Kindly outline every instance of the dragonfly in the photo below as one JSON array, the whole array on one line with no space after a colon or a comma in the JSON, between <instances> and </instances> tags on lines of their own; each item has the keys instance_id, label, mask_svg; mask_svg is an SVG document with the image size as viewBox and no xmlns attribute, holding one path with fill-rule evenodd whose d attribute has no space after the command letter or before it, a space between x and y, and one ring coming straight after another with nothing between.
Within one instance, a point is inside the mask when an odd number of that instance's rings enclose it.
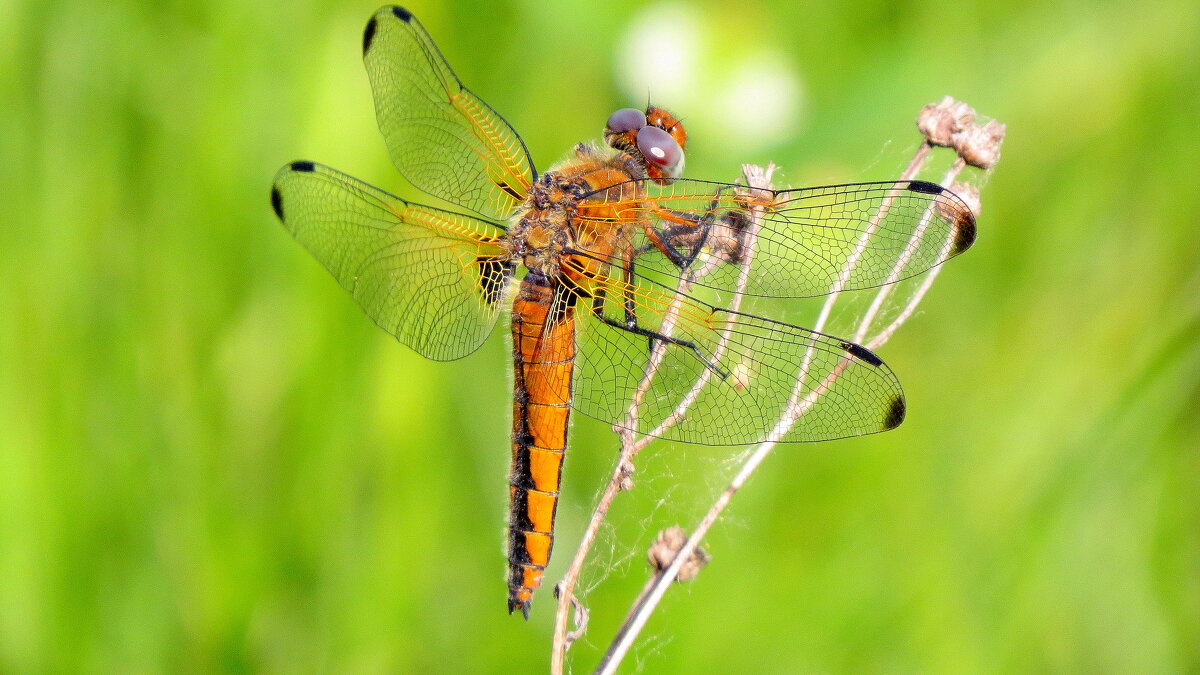
<instances>
[{"instance_id":1,"label":"dragonfly","mask_svg":"<svg viewBox=\"0 0 1200 675\"><path fill-rule=\"evenodd\" d=\"M977 233L973 213L959 197L935 183L913 180L751 191L745 185L682 178L687 137L680 120L662 107L624 108L609 116L600 142L582 143L551 168L539 174L519 133L495 110L462 84L419 21L402 6L386 6L374 12L363 33L362 51L381 131L391 160L405 180L453 209L412 202L313 161L294 161L279 169L270 192L271 204L283 227L331 273L376 324L424 357L442 362L466 357L484 344L502 313L509 317L514 377L507 547L507 609L525 616L551 558L564 455L573 411L624 429L676 441L713 445L743 445L757 442L774 426L801 376L826 388L783 437L782 442L820 441L888 431L903 422L907 406L897 376L873 351L848 340L720 305L714 297L802 298L881 286L922 273L971 247ZM647 387L648 362L661 350L654 379ZM636 397L640 413L635 421L626 412ZM685 293L677 282L685 277L691 281Z\"/></svg>"}]
</instances>

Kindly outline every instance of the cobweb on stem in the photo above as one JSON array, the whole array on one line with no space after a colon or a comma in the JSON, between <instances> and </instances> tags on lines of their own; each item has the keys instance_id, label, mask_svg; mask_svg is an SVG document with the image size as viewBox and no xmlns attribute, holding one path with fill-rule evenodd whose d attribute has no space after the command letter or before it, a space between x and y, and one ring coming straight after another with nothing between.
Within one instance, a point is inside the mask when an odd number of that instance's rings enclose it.
<instances>
[{"instance_id":1,"label":"cobweb on stem","mask_svg":"<svg viewBox=\"0 0 1200 675\"><path fill-rule=\"evenodd\" d=\"M739 463L735 474L688 536L679 527L659 534L650 554L655 572L635 602L595 672L613 673L672 583L693 578L710 558L698 545L735 495L762 464L778 442L826 392L848 363L849 357L818 382L810 381L808 370L812 357L812 346L803 361L789 401L774 427ZM563 580L555 587L558 598L551 666L554 673L564 673L566 649L586 630L587 612L573 593L582 568L617 493L632 488L635 456L657 436L683 418L713 373L706 368L675 410L644 436L636 434L639 409L664 357L664 344L659 341L651 353L644 376L628 410L624 425L615 429L622 443L619 458ZM958 194L978 217L980 205L978 188L970 182L955 182L967 165L990 171L996 164L1006 127L996 122L976 123L974 109L947 96L942 101L923 107L916 123L924 139L898 180L911 180L921 173L936 146L953 148L956 159L938 183ZM880 287L864 310L856 307L847 337L873 351L885 343L913 314L941 270L937 265L913 282L897 284L906 263L925 235L931 211L912 232L908 245L897 257L888 283ZM769 202L775 165L764 167L744 165L745 199L752 206L747 227L746 249L738 262L741 268L729 309L739 310L753 260L755 235ZM891 204L885 199L827 294L811 329L825 331L845 286L875 230ZM677 299L717 265L729 264L712 255L698 268L679 277ZM670 336L679 302L671 305L659 331ZM728 340L728 327L717 345L713 361L719 360ZM569 632L566 625L575 607L575 628Z\"/></svg>"}]
</instances>

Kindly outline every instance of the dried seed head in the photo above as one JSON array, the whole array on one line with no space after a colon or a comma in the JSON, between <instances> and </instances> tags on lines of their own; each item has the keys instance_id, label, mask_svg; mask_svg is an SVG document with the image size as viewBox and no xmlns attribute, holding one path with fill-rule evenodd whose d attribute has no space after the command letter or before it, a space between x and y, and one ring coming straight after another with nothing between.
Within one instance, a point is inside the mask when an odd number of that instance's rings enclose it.
<instances>
[{"instance_id":1,"label":"dried seed head","mask_svg":"<svg viewBox=\"0 0 1200 675\"><path fill-rule=\"evenodd\" d=\"M765 168L754 165L742 164L743 177L746 182L745 187L739 186L735 192L738 202L747 210L757 208L765 210L769 210L773 204L776 196L771 182L772 176L778 167L772 162Z\"/></svg>"},{"instance_id":2,"label":"dried seed head","mask_svg":"<svg viewBox=\"0 0 1200 675\"><path fill-rule=\"evenodd\" d=\"M734 194L736 201L743 211L731 210L722 214L713 221L705 240L705 247L718 262L735 263L741 262L745 247L747 232L755 215L771 211L776 195L771 184L772 175L778 167L770 162L766 168L748 164L742 166L746 186L739 185ZM680 235L673 235L672 244L678 243L687 244L685 237L690 233L682 229ZM692 248L699 242L691 242Z\"/></svg>"},{"instance_id":3,"label":"dried seed head","mask_svg":"<svg viewBox=\"0 0 1200 675\"><path fill-rule=\"evenodd\" d=\"M778 168L773 162L769 162L766 168L750 164L742 164L743 175L749 187L771 190L772 188L771 182L773 174Z\"/></svg>"},{"instance_id":4,"label":"dried seed head","mask_svg":"<svg viewBox=\"0 0 1200 675\"><path fill-rule=\"evenodd\" d=\"M967 128L955 133L953 139L953 146L963 160L969 164L986 170L993 168L1000 156L1000 147L1004 137L1006 129L1005 125L992 120L983 125L972 124Z\"/></svg>"},{"instance_id":5,"label":"dried seed head","mask_svg":"<svg viewBox=\"0 0 1200 675\"><path fill-rule=\"evenodd\" d=\"M712 223L707 239L707 243L713 255L721 262L734 263L740 262L744 251L745 235L749 222L743 213L737 212L730 212L718 218Z\"/></svg>"},{"instance_id":6,"label":"dried seed head","mask_svg":"<svg viewBox=\"0 0 1200 675\"><path fill-rule=\"evenodd\" d=\"M955 100L949 96L945 96L940 102L927 105L923 107L917 121L917 125L919 130L929 143L948 147L952 145L954 135L971 125L974 119L975 112L969 105Z\"/></svg>"},{"instance_id":7,"label":"dried seed head","mask_svg":"<svg viewBox=\"0 0 1200 675\"><path fill-rule=\"evenodd\" d=\"M659 572L664 571L675 558L677 554L687 541L687 534L681 527L673 526L660 532L648 552L648 562ZM697 547L682 566L677 577L677 581L684 582L694 579L702 568L709 562L710 556L702 549Z\"/></svg>"}]
</instances>

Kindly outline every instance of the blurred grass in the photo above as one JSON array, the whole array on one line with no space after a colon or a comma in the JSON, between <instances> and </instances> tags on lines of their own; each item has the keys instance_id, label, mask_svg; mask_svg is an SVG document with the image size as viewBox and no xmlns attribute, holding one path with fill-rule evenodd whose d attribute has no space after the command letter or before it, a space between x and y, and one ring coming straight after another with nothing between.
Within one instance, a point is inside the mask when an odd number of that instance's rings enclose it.
<instances>
[{"instance_id":1,"label":"blurred grass","mask_svg":"<svg viewBox=\"0 0 1200 675\"><path fill-rule=\"evenodd\" d=\"M547 659L553 602L544 588L528 624L505 615L501 548L509 413L506 348L500 336L463 363L429 364L378 331L274 221L266 197L272 173L288 159L312 158L402 192L377 132L357 45L372 5L348 3L116 3L12 2L0 4L0 177L4 238L0 257L0 670L7 672L313 671L374 672L543 670ZM1200 5L878 3L811 6L748 1L733 14L716 1L677 5L703 31L688 118L690 176L732 179L738 162L776 160L793 184L891 177L917 140L911 122L920 106L949 93L1010 125L1002 163L986 187L979 245L946 271L915 319L882 351L910 394L910 419L895 433L778 453L708 541L715 563L665 603L636 654L648 672L1029 672L1193 672L1200 669L1200 262L1196 241ZM612 109L641 102L620 89L621 46L643 4L496 2L411 4L466 83L510 119L542 168L597 131ZM636 491L623 496L591 576L592 631L573 653L586 671L644 580L640 552L660 524L690 521L727 472L730 450L661 445L642 456ZM720 102L722 67L752 48L777 54L802 85L795 124L767 145L743 146ZM604 425L579 420L566 472L557 578L616 452Z\"/></svg>"}]
</instances>

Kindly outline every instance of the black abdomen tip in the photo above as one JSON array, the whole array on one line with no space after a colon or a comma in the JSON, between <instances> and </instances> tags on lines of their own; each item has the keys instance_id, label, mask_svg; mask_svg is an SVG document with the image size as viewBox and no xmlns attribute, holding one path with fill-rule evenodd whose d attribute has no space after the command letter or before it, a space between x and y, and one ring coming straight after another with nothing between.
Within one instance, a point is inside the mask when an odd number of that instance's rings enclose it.
<instances>
[{"instance_id":1,"label":"black abdomen tip","mask_svg":"<svg viewBox=\"0 0 1200 675\"><path fill-rule=\"evenodd\" d=\"M898 426L904 421L906 414L906 404L902 395L897 395L890 404L884 418L884 430L889 430Z\"/></svg>"},{"instance_id":2,"label":"black abdomen tip","mask_svg":"<svg viewBox=\"0 0 1200 675\"><path fill-rule=\"evenodd\" d=\"M525 620L529 620L529 603L512 597L508 598L508 613L511 615L515 609L520 609Z\"/></svg>"}]
</instances>

